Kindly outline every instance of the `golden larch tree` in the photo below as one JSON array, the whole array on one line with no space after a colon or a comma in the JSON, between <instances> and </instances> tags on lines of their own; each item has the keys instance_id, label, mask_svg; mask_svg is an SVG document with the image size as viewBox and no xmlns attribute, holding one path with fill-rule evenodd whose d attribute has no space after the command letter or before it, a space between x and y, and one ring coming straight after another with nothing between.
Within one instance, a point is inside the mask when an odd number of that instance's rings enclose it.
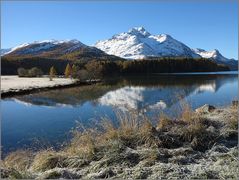
<instances>
[{"instance_id":1,"label":"golden larch tree","mask_svg":"<svg viewBox=\"0 0 239 180\"><path fill-rule=\"evenodd\" d=\"M71 76L72 76L72 69L69 63L68 63L65 69L65 72L64 73L66 78L67 78Z\"/></svg>"},{"instance_id":2,"label":"golden larch tree","mask_svg":"<svg viewBox=\"0 0 239 180\"><path fill-rule=\"evenodd\" d=\"M49 75L51 82L53 78L53 76L54 78L57 74L56 70L53 65L50 69Z\"/></svg>"}]
</instances>

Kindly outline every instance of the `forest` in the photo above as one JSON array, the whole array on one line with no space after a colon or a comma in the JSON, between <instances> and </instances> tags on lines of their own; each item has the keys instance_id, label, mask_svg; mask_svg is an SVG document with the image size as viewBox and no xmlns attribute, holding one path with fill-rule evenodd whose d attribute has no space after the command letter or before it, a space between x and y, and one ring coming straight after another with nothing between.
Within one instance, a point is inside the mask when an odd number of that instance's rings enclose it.
<instances>
[{"instance_id":1,"label":"forest","mask_svg":"<svg viewBox=\"0 0 239 180\"><path fill-rule=\"evenodd\" d=\"M168 73L191 72L205 72L226 71L230 70L228 66L216 63L216 62L206 59L177 58L159 58L139 60L120 60L116 61L106 60L101 60L93 59L89 61L80 61L82 60L75 61L52 59L36 58L38 57L13 60L3 57L2 57L1 61L2 71L2 75L14 75L18 73L17 70L21 68L29 69L35 67L39 68L45 74L49 74L49 70L53 65L56 70L58 75L63 75L65 71L67 64L74 65L74 71L72 75L76 77L83 73L88 76L94 78L99 78L116 75L140 74L161 73Z\"/></svg>"}]
</instances>

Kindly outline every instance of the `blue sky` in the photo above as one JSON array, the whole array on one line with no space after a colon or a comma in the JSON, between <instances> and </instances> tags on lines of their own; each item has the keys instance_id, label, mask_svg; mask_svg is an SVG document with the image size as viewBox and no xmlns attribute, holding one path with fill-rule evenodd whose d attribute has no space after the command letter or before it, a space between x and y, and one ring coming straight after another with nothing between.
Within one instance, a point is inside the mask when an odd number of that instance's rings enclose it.
<instances>
[{"instance_id":1,"label":"blue sky","mask_svg":"<svg viewBox=\"0 0 239 180\"><path fill-rule=\"evenodd\" d=\"M148 1L150 2L142 1L129 2L121 1L101 1L93 1L89 2L83 1L53 1L49 2L43 1L27 1L19 2L9 1L2 2L1 11L1 48L8 48L13 47L22 43L48 39L77 39L88 45L92 45L98 40L107 39L115 34L128 31L131 27L142 26L152 34L159 34L163 33L168 34L192 48L202 48L207 50L218 49L225 57L238 59L238 18L237 14L238 8L236 0L214 1L195 0L193 1Z\"/></svg>"}]
</instances>

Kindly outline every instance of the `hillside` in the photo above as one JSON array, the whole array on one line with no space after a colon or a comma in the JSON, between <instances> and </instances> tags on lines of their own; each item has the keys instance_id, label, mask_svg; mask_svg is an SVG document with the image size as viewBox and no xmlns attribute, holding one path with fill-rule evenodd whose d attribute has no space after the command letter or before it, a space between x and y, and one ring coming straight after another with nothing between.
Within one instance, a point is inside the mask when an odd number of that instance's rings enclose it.
<instances>
[{"instance_id":1,"label":"hillside","mask_svg":"<svg viewBox=\"0 0 239 180\"><path fill-rule=\"evenodd\" d=\"M31 43L26 43L8 50L4 52L1 58L2 64L2 74L8 74L8 75L17 73L17 68L21 67L25 68L38 67L42 69L44 73L48 73L50 67L54 65L60 74L62 74L67 63L83 63L87 62L91 60L122 60L122 59L113 55L109 55L102 51L94 47L88 46L84 44L77 40L58 41L54 40L47 40L43 41L38 41Z\"/></svg>"},{"instance_id":2,"label":"hillside","mask_svg":"<svg viewBox=\"0 0 239 180\"><path fill-rule=\"evenodd\" d=\"M72 40L51 40L37 41L30 43L25 43L15 47L1 50L1 71L3 75L8 75L17 74L17 69L20 67L27 68L38 67L42 69L45 75L47 74L51 66L55 66L58 74L63 74L65 68L68 63L77 64L81 67L86 63L93 60L100 61L115 61L138 60L154 60L169 59L172 64L167 66L170 70L164 70L161 68L155 72L178 72L179 69L180 73L184 69L180 67L174 67L174 64L181 64L181 62L177 63L171 60L189 59L193 61L199 59L206 59L208 62L204 60L193 64L199 64L199 66L192 69L186 69L186 72L197 71L206 71L210 70L209 66L214 66L213 71L227 69L225 65L229 67L231 71L238 69L238 61L231 59L225 58L218 50L208 51L201 49L193 49L189 47L181 42L166 34L152 35L142 27L137 28L133 28L127 32L115 35L110 39L102 41L98 41L95 46L96 47L86 45L79 41L74 39ZM218 64L223 66L217 67L209 61L213 61ZM207 63L207 69L203 69ZM148 72L147 68L142 67L144 69ZM162 64L162 61L156 65Z\"/></svg>"}]
</instances>

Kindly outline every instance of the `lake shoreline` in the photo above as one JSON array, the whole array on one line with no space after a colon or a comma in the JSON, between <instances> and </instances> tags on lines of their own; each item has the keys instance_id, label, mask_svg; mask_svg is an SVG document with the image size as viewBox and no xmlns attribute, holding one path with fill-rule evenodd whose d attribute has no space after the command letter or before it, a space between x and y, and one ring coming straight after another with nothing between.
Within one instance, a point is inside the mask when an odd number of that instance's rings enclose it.
<instances>
[{"instance_id":1,"label":"lake shoreline","mask_svg":"<svg viewBox=\"0 0 239 180\"><path fill-rule=\"evenodd\" d=\"M102 81L103 80L92 80L90 83L89 81L81 82L80 81L76 79L64 78L53 78L53 81L50 81L48 77L38 78L37 77L31 78L18 78L20 77L13 75L15 76L1 76L1 98L8 98L20 95L24 95L41 92L50 90L54 90L68 88L80 86L90 85L98 83ZM195 76L200 75L233 75L238 74L238 71L221 71L219 72L201 72L181 73L161 73L143 74L146 77L150 75L155 75L160 77L175 76L187 76L191 75ZM6 79L11 78L9 79L13 78L11 84L19 83L18 80L21 79L25 81L22 83L26 83L26 85L21 87L10 87L12 86L6 88L5 85L6 82L5 77ZM43 82L39 82L37 85L33 86L32 85L30 81L34 82L34 81L38 79L44 79L44 81ZM142 76L142 74L128 74L126 77L134 77L140 75ZM55 81L60 81L58 80L62 80L66 82L58 82L54 84ZM50 85L49 82L53 82ZM30 83L27 83L28 80Z\"/></svg>"},{"instance_id":2,"label":"lake shoreline","mask_svg":"<svg viewBox=\"0 0 239 180\"><path fill-rule=\"evenodd\" d=\"M80 86L91 85L100 82L100 80L94 80L90 82L81 82L77 79L55 78L51 81L47 77L41 78L20 78L16 76L1 76L1 94L1 98L8 98L20 95L25 95L29 94L42 92L44 91L60 89L75 87ZM8 84L13 84L19 80L26 80L24 85L12 87ZM6 87L2 88L6 83L8 87ZM37 85L32 85L31 83L37 83ZM36 81L41 80L42 82L41 83ZM6 82L8 81L13 81L11 82ZM27 80L28 81L30 82L28 84ZM63 82L60 81L62 80Z\"/></svg>"},{"instance_id":3,"label":"lake shoreline","mask_svg":"<svg viewBox=\"0 0 239 180\"><path fill-rule=\"evenodd\" d=\"M40 151L32 154L28 151L20 151L11 154L3 161L5 166L1 170L2 177L9 178L27 178L52 179L56 178L77 179L81 178L86 179L119 178L122 179L166 179L176 177L180 179L192 179L196 178L203 179L233 179L238 177L238 150L237 146L238 134L238 102L226 108L217 108L210 105L205 105L196 109L195 111L185 111L180 119L173 121L166 118L160 119L161 122L155 127L147 123L137 128L128 124L123 125L118 129L108 126L103 126L107 129L104 133L100 134L90 131L76 135L72 142L61 150L57 151L50 149Z\"/></svg>"}]
</instances>

